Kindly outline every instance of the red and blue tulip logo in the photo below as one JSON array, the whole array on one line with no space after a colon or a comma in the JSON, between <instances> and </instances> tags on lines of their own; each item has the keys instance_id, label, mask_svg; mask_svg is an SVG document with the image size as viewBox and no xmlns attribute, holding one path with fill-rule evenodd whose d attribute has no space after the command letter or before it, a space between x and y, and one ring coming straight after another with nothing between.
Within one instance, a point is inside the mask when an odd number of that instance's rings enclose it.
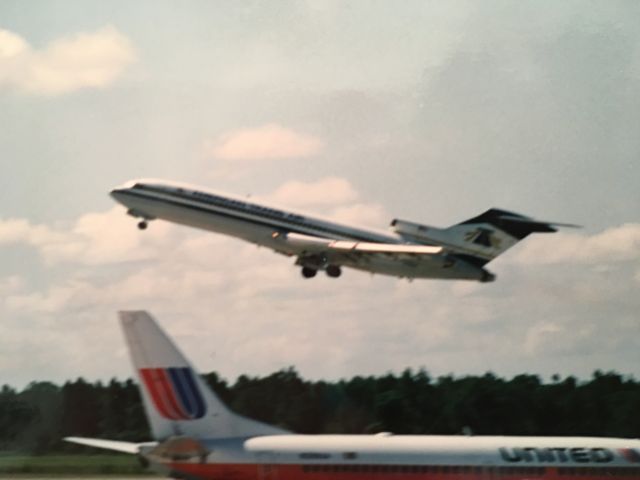
<instances>
[{"instance_id":1,"label":"red and blue tulip logo","mask_svg":"<svg viewBox=\"0 0 640 480\"><path fill-rule=\"evenodd\" d=\"M140 369L141 377L157 411L163 417L170 420L192 420L202 418L206 412L206 407L203 396L197 386L192 370L187 367L171 367L169 368L146 368Z\"/></svg>"}]
</instances>

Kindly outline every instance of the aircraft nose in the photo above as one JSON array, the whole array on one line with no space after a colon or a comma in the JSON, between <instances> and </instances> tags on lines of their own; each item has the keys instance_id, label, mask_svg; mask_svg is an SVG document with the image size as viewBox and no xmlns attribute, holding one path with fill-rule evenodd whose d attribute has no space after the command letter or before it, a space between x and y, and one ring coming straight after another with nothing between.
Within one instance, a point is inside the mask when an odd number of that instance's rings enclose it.
<instances>
[{"instance_id":1,"label":"aircraft nose","mask_svg":"<svg viewBox=\"0 0 640 480\"><path fill-rule=\"evenodd\" d=\"M113 188L109 193L110 196L115 200L121 203L126 189L120 188Z\"/></svg>"}]
</instances>

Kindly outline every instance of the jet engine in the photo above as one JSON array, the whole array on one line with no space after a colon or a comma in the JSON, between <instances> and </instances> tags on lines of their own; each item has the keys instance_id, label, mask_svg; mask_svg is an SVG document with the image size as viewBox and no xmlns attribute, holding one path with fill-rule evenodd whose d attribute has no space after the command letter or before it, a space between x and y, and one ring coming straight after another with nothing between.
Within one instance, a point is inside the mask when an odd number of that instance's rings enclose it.
<instances>
[{"instance_id":1,"label":"jet engine","mask_svg":"<svg viewBox=\"0 0 640 480\"><path fill-rule=\"evenodd\" d=\"M429 242L429 237L427 233L429 231L437 231L439 229L412 222L399 219L393 219L390 225L393 231L404 238L411 241L416 241L418 240L422 243Z\"/></svg>"}]
</instances>

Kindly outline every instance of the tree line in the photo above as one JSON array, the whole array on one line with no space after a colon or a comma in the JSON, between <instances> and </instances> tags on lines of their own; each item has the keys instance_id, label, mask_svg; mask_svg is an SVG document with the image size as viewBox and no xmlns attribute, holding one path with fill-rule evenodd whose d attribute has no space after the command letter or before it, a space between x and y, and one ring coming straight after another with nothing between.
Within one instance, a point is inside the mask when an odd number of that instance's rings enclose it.
<instances>
[{"instance_id":1,"label":"tree line","mask_svg":"<svg viewBox=\"0 0 640 480\"><path fill-rule=\"evenodd\" d=\"M433 378L423 370L373 376L359 376L334 382L304 380L292 367L263 377L240 376L232 385L213 371L203 377L222 399L237 413L299 433L373 433L385 431L401 434L458 434L462 433L506 435L581 435L637 438L640 434L640 382L613 372L595 372L589 380L581 381L571 376L564 378L554 376L550 382L543 382L539 376L525 374L506 379L490 373L480 376L442 376ZM60 441L65 436L85 436L130 441L149 440L150 435L137 386L131 379L91 383L79 378L59 386L49 382L33 382L20 392L6 384L0 391L0 450L37 454L75 451L78 447Z\"/></svg>"}]
</instances>

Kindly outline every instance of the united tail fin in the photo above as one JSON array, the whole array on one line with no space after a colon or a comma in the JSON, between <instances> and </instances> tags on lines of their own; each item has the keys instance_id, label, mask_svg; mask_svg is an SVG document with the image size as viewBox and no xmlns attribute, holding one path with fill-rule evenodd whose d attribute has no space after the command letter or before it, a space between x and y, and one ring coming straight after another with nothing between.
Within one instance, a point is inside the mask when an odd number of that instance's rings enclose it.
<instances>
[{"instance_id":1,"label":"united tail fin","mask_svg":"<svg viewBox=\"0 0 640 480\"><path fill-rule=\"evenodd\" d=\"M119 313L121 323L129 349L133 365L139 380L145 409L154 437L158 440L177 435L197 438L226 438L281 434L288 433L287 431L240 416L230 411L195 371L188 361L150 315L145 311L124 311Z\"/></svg>"},{"instance_id":2,"label":"united tail fin","mask_svg":"<svg viewBox=\"0 0 640 480\"><path fill-rule=\"evenodd\" d=\"M431 245L441 245L457 257L475 265L481 267L516 244L532 233L552 233L557 231L557 227L578 227L574 225L555 222L541 221L519 214L500 209L492 208L477 216L447 228L443 229L400 220L393 220L392 225L397 233L410 241Z\"/></svg>"}]
</instances>

